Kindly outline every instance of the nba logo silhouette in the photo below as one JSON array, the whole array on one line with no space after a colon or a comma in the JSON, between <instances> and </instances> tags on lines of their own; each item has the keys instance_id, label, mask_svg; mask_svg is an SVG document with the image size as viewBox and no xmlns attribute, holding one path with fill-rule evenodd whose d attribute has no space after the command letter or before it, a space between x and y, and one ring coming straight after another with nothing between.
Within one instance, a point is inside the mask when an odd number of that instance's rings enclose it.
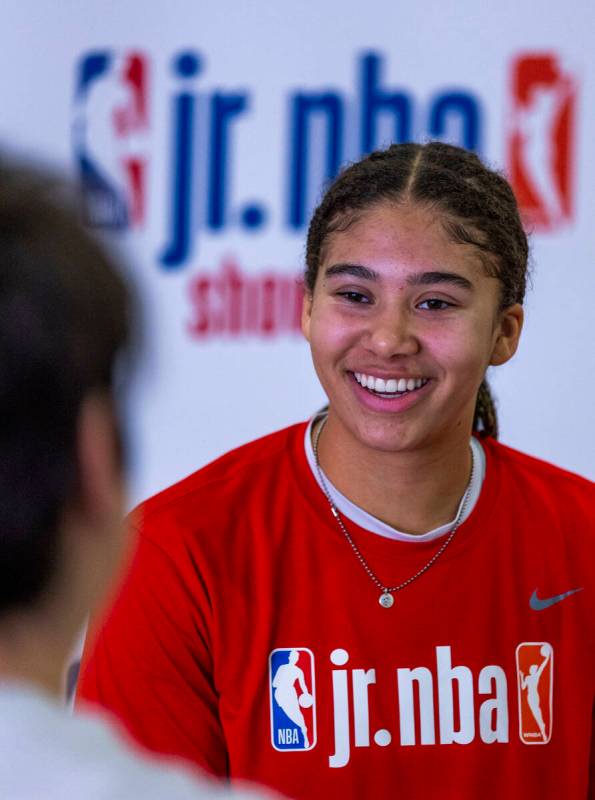
<instances>
[{"instance_id":1,"label":"nba logo silhouette","mask_svg":"<svg viewBox=\"0 0 595 800\"><path fill-rule=\"evenodd\" d=\"M535 230L553 230L569 222L573 213L573 186L576 101L576 85L573 76L563 70L554 53L521 55L513 62L511 87L512 105L510 117L511 125L508 136L508 173L518 201L524 221Z\"/></svg>"},{"instance_id":2,"label":"nba logo silhouette","mask_svg":"<svg viewBox=\"0 0 595 800\"><path fill-rule=\"evenodd\" d=\"M141 225L144 219L147 175L146 136L148 132L148 73L147 60L142 54L134 52L114 53L110 51L95 51L82 56L77 68L73 123L73 146L83 197L83 209L86 223L97 227L118 228Z\"/></svg>"},{"instance_id":3,"label":"nba logo silhouette","mask_svg":"<svg viewBox=\"0 0 595 800\"><path fill-rule=\"evenodd\" d=\"M277 751L303 751L312 749L316 743L316 705L314 659L313 653L306 647L274 649L269 656L269 673L271 728L271 744Z\"/></svg>"},{"instance_id":4,"label":"nba logo silhouette","mask_svg":"<svg viewBox=\"0 0 595 800\"><path fill-rule=\"evenodd\" d=\"M529 745L547 744L551 737L553 721L553 647L547 642L528 642L519 644L516 651L519 721L519 735L522 742Z\"/></svg>"}]
</instances>

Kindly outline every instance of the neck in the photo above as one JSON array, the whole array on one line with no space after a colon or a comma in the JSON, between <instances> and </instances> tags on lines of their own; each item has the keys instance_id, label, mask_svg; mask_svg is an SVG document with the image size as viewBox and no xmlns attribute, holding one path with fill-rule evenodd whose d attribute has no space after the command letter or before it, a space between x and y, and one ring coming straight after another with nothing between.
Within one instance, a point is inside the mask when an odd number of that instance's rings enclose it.
<instances>
[{"instance_id":1,"label":"neck","mask_svg":"<svg viewBox=\"0 0 595 800\"><path fill-rule=\"evenodd\" d=\"M469 435L459 433L440 443L410 451L388 452L370 448L345 432L341 424L330 412L317 446L319 462L325 473L339 491L361 508L399 531L420 535L450 522L455 518L458 506L470 480L472 457L469 444Z\"/></svg>"},{"instance_id":2,"label":"neck","mask_svg":"<svg viewBox=\"0 0 595 800\"><path fill-rule=\"evenodd\" d=\"M72 654L73 642L73 635L62 630L62 623L52 615L37 610L33 612L16 612L5 617L0 622L0 680L11 680L34 685L43 692L59 699L64 698L64 677L68 658Z\"/></svg>"},{"instance_id":3,"label":"neck","mask_svg":"<svg viewBox=\"0 0 595 800\"><path fill-rule=\"evenodd\" d=\"M48 584L39 599L30 606L7 613L0 617L0 679L20 681L32 684L45 693L60 699L64 698L66 669L90 612L94 610L105 591L106 584L113 575L114 545L101 526L93 527L87 515L74 506L64 511L59 532L55 567Z\"/></svg>"}]
</instances>

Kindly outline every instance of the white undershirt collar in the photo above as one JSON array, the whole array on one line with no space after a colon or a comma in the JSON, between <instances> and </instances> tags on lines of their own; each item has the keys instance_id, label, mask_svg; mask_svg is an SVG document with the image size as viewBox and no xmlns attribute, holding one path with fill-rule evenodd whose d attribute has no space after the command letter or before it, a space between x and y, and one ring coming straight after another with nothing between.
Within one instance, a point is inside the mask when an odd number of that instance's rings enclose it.
<instances>
[{"instance_id":1,"label":"white undershirt collar","mask_svg":"<svg viewBox=\"0 0 595 800\"><path fill-rule=\"evenodd\" d=\"M395 540L414 542L424 542L436 539L450 532L454 520L424 534L416 535L405 533L397 530L353 503L336 488L325 473L323 472L327 487L334 504L341 514L362 528L383 537ZM473 474L473 478L469 490L469 499L464 513L460 521L462 523L469 517L477 502L485 476L486 468L486 462L485 453L480 443L475 437L471 437L470 442L476 467ZM312 426L316 417L311 420L306 429L304 442L306 455L309 466L319 486L323 489L317 472L311 437Z\"/></svg>"}]
</instances>

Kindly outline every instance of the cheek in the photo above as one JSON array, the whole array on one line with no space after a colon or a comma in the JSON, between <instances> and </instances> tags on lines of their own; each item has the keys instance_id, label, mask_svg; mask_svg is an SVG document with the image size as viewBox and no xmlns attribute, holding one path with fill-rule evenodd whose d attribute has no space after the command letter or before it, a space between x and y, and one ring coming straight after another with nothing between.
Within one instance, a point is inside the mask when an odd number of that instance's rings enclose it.
<instances>
[{"instance_id":1,"label":"cheek","mask_svg":"<svg viewBox=\"0 0 595 800\"><path fill-rule=\"evenodd\" d=\"M323 354L340 356L345 349L351 346L357 338L357 334L353 321L347 320L338 315L318 313L314 310L312 314L310 326L310 345L314 355Z\"/></svg>"},{"instance_id":2,"label":"cheek","mask_svg":"<svg viewBox=\"0 0 595 800\"><path fill-rule=\"evenodd\" d=\"M478 320L475 324L457 326L451 329L443 329L433 332L425 337L424 344L436 360L446 371L456 370L459 380L467 378L472 381L483 374L488 365L492 347L492 335L491 328L483 320Z\"/></svg>"}]
</instances>

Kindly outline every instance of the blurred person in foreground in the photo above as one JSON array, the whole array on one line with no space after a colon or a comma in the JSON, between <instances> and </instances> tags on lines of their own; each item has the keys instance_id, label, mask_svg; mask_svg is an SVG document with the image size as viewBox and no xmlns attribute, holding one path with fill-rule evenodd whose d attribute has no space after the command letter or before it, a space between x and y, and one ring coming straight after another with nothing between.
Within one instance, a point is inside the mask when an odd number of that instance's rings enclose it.
<instances>
[{"instance_id":1,"label":"blurred person in foreground","mask_svg":"<svg viewBox=\"0 0 595 800\"><path fill-rule=\"evenodd\" d=\"M98 717L68 716L62 704L64 666L90 609L98 604L120 561L123 549L124 449L117 412L115 379L131 362L121 360L131 355L130 296L114 265L99 245L87 235L63 202L55 200L64 191L57 180L23 169L0 165L0 752L0 797L4 800L70 798L96 799L241 797L177 767L171 768L131 751L110 725Z\"/></svg>"}]
</instances>

